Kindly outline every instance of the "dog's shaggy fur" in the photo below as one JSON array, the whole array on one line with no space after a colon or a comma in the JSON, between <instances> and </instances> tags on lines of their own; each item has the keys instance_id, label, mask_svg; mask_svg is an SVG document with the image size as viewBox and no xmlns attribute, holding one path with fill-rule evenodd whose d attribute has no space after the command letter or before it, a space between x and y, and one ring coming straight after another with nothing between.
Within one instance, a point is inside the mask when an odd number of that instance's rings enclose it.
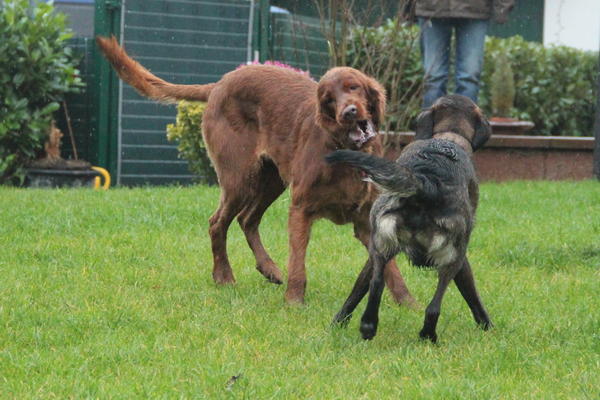
<instances>
[{"instance_id":1,"label":"dog's shaggy fur","mask_svg":"<svg viewBox=\"0 0 600 400\"><path fill-rule=\"evenodd\" d=\"M97 43L120 77L143 95L159 101L193 100L208 102L203 117L202 131L209 155L216 170L222 191L218 209L210 219L210 234L214 259L213 278L218 284L234 283L234 276L226 253L226 235L231 222L236 216L256 259L258 270L271 282L282 283L282 274L264 248L259 235L258 226L265 211L283 192L288 185L291 189L291 205L289 213L289 249L287 302L303 302L306 282L305 257L311 225L317 218L327 218L338 224L353 223L357 237L366 247L370 236L368 214L377 194L373 186L362 181L358 172L339 166L329 166L324 160L325 155L337 149L353 149L372 154L382 154L382 148L376 132L385 110L385 96L383 88L373 79L352 68L335 68L327 72L318 84L306 76L285 68L256 65L249 65L224 75L220 82L204 85L175 85L158 78L128 56L115 40L98 37ZM394 261L389 261L386 270L386 282L398 302L413 302Z\"/></svg>"},{"instance_id":2,"label":"dog's shaggy fur","mask_svg":"<svg viewBox=\"0 0 600 400\"><path fill-rule=\"evenodd\" d=\"M444 293L450 281L454 281L471 309L476 322L486 330L492 324L476 290L473 277L466 253L478 202L478 186L475 172L470 157L472 151L483 145L491 133L489 125L478 107L466 97L454 95L441 98L419 116L416 140L405 149L395 163L372 155L346 150L337 151L326 157L331 164L345 163L363 171L384 190L371 209L372 238L369 250L369 261L361 273L350 296L333 322L347 322L354 309L369 290L368 304L362 318L360 330L364 339L372 339L376 333L382 288L383 266L399 252L404 251L413 265L438 268L438 285L433 299L426 309L425 322L419 336L437 341L436 326Z\"/></svg>"}]
</instances>

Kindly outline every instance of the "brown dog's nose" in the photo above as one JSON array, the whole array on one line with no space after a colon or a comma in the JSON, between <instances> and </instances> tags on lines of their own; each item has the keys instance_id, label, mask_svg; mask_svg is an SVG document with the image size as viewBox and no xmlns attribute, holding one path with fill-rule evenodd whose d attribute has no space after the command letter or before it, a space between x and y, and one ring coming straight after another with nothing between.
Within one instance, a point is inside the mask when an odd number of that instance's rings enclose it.
<instances>
[{"instance_id":1,"label":"brown dog's nose","mask_svg":"<svg viewBox=\"0 0 600 400\"><path fill-rule=\"evenodd\" d=\"M343 119L348 120L352 120L356 119L358 108L354 105L349 105L343 110L342 115Z\"/></svg>"}]
</instances>

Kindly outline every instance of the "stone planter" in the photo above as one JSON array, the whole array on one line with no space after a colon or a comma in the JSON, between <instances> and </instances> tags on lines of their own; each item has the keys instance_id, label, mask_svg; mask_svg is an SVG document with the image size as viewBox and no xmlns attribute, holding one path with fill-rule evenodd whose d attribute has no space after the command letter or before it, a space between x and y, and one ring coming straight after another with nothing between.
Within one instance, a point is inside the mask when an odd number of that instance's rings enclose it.
<instances>
[{"instance_id":1,"label":"stone planter","mask_svg":"<svg viewBox=\"0 0 600 400\"><path fill-rule=\"evenodd\" d=\"M526 132L532 129L534 126L533 122L527 121L522 121L511 118L493 117L489 120L492 130L493 134L506 135L522 135Z\"/></svg>"},{"instance_id":2,"label":"stone planter","mask_svg":"<svg viewBox=\"0 0 600 400\"><path fill-rule=\"evenodd\" d=\"M493 135L484 147L474 154L474 161L480 180L484 181L531 180L583 180L592 178L594 141L593 137L532 136ZM414 139L414 133L410 132L384 134L387 145L385 157L391 159L396 159L402 148Z\"/></svg>"}]
</instances>

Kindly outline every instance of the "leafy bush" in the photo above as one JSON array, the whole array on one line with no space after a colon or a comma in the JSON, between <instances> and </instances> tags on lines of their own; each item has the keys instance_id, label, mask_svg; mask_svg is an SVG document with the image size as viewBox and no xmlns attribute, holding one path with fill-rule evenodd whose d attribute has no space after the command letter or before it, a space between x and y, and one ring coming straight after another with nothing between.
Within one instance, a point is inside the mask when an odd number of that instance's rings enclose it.
<instances>
[{"instance_id":1,"label":"leafy bush","mask_svg":"<svg viewBox=\"0 0 600 400\"><path fill-rule=\"evenodd\" d=\"M202 116L206 105L205 103L182 101L177 106L178 111L175 124L169 124L167 127L167 137L169 141L174 141L178 142L179 157L188 161L190 171L196 175L201 182L209 184L217 184L217 176L212 166L203 140L201 128Z\"/></svg>"},{"instance_id":2,"label":"leafy bush","mask_svg":"<svg viewBox=\"0 0 600 400\"><path fill-rule=\"evenodd\" d=\"M55 12L51 4L40 3L31 8L28 0L6 0L0 3L0 175L0 183L19 183L24 180L24 166L37 156L42 149L52 118L52 113L59 108L59 104L65 93L76 90L81 84L70 50L65 43L72 36L66 25L66 18L63 14Z\"/></svg>"},{"instance_id":3,"label":"leafy bush","mask_svg":"<svg viewBox=\"0 0 600 400\"><path fill-rule=\"evenodd\" d=\"M406 24L397 19L392 19L377 27L363 27L359 26L352 30L347 59L350 66L357 68L374 77L385 86L388 101L387 110L386 125L381 129L401 131L409 129L409 125L420 111L423 82L423 72L418 47L419 31L416 26Z\"/></svg>"},{"instance_id":4,"label":"leafy bush","mask_svg":"<svg viewBox=\"0 0 600 400\"><path fill-rule=\"evenodd\" d=\"M598 53L587 52L564 46L545 47L539 43L525 41L520 35L505 39L492 37L486 38L485 62L482 74L479 104L491 116L491 79L495 66L502 54L506 54L513 68L515 87L515 106L512 117L533 121L536 125L532 134L580 136L592 135L598 74ZM423 73L419 48L414 44L418 28L401 24L391 20L377 28L356 28L353 32L353 40L349 50L350 65L360 68L377 78L387 88L389 100L388 111L392 130L407 130L413 128L414 116L419 112ZM397 49L391 49L392 43Z\"/></svg>"},{"instance_id":5,"label":"leafy bush","mask_svg":"<svg viewBox=\"0 0 600 400\"><path fill-rule=\"evenodd\" d=\"M490 114L490 79L499 58L505 53L513 67L515 87L515 110L512 116L521 119L535 122L534 134L546 135L588 136L593 134L594 112L597 93L598 53L587 52L564 46L554 46L544 47L541 43L529 42L518 36L505 39L491 37L487 39L480 99L480 105Z\"/></svg>"}]
</instances>

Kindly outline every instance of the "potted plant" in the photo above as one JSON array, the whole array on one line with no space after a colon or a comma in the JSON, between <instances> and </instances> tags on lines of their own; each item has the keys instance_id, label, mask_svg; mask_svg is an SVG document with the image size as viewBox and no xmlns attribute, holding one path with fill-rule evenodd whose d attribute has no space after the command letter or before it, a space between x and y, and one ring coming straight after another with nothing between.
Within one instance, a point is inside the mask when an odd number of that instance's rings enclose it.
<instances>
[{"instance_id":1,"label":"potted plant","mask_svg":"<svg viewBox=\"0 0 600 400\"><path fill-rule=\"evenodd\" d=\"M44 156L29 163L26 173L25 185L29 187L43 188L54 187L93 187L98 185L97 179L101 174L98 170L94 169L89 162L77 159L71 160L66 160L61 157L61 139L64 135L56 126L53 119L49 129L47 139L44 145ZM73 140L74 154L78 155Z\"/></svg>"},{"instance_id":2,"label":"potted plant","mask_svg":"<svg viewBox=\"0 0 600 400\"><path fill-rule=\"evenodd\" d=\"M10 61L0 63L0 98L2 102L0 109L0 184L39 186L79 186L91 184L98 174L87 162L63 160L60 156L60 140L63 134L54 126L53 117L62 101L66 113L64 94L78 90L82 84L71 49L66 46L71 33L67 28L65 15L56 11L51 4L40 2L31 5L29 0L11 0L0 2L0 53L3 59Z\"/></svg>"},{"instance_id":3,"label":"potted plant","mask_svg":"<svg viewBox=\"0 0 600 400\"><path fill-rule=\"evenodd\" d=\"M496 61L494 71L491 77L491 104L493 116L489 119L494 134L508 134L510 135L521 134L533 128L534 124L529 121L521 121L511 117L514 106L515 90L514 75L510 61L505 53L501 53Z\"/></svg>"}]
</instances>

